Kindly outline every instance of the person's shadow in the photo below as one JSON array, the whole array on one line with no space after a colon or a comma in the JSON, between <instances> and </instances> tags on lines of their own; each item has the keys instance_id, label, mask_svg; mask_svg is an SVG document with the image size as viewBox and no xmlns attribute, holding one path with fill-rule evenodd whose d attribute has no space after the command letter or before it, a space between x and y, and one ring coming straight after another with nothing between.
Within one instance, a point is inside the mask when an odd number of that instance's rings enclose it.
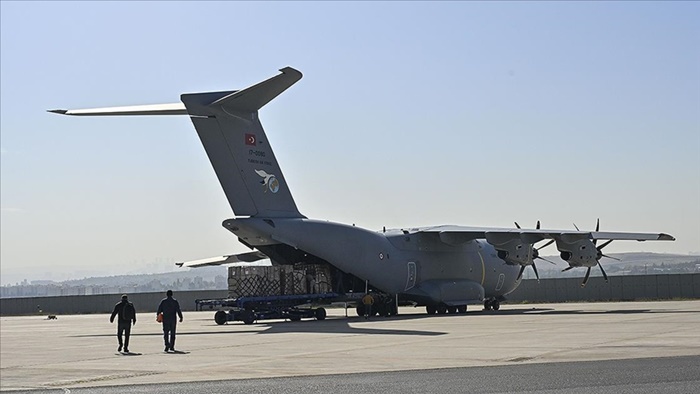
<instances>
[{"instance_id":1,"label":"person's shadow","mask_svg":"<svg viewBox=\"0 0 700 394\"><path fill-rule=\"evenodd\" d=\"M120 352L116 354L118 355L127 356L138 356L142 355L142 353L132 352Z\"/></svg>"}]
</instances>

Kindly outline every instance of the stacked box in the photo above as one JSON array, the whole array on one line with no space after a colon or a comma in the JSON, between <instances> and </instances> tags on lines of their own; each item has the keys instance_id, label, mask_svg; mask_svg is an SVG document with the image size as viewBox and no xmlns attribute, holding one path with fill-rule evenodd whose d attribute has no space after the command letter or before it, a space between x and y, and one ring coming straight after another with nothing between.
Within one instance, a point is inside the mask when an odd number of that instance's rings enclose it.
<instances>
[{"instance_id":1,"label":"stacked box","mask_svg":"<svg viewBox=\"0 0 700 394\"><path fill-rule=\"evenodd\" d=\"M229 298L235 298L249 296L291 295L298 294L327 293L332 291L330 268L328 265L316 264L299 264L294 266L288 265L264 266L231 266L228 270L228 282Z\"/></svg>"}]
</instances>

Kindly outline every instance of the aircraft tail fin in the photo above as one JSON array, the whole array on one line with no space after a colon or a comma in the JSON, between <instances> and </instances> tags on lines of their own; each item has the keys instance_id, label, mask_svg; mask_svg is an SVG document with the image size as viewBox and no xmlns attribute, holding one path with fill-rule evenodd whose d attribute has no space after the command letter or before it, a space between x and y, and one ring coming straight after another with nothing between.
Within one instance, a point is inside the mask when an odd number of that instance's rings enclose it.
<instances>
[{"instance_id":1,"label":"aircraft tail fin","mask_svg":"<svg viewBox=\"0 0 700 394\"><path fill-rule=\"evenodd\" d=\"M276 217L303 217L298 210L258 117L258 110L303 77L300 72L290 67L281 70L281 74L242 90L227 92L184 94L180 96L190 116L234 213L238 216Z\"/></svg>"}]
</instances>

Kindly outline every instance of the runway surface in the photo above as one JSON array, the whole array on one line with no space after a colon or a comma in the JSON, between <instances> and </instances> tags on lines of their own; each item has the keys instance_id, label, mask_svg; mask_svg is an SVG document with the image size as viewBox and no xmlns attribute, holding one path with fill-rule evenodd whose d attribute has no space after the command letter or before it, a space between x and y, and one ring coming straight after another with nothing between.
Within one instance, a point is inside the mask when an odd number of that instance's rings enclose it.
<instances>
[{"instance_id":1,"label":"runway surface","mask_svg":"<svg viewBox=\"0 0 700 394\"><path fill-rule=\"evenodd\" d=\"M120 392L245 392L249 393L304 392L368 393L373 392L537 392L596 393L657 392L680 393L698 391L700 371L700 301L509 305L497 312L469 311L466 315L426 316L421 309L402 308L400 317L366 320L356 317L345 318L343 310L330 310L328 320L295 322L271 321L248 326L237 323L218 327L213 321L213 312L185 313L185 322L178 327L179 334L176 346L188 354L163 354L160 328L152 316L139 314L130 349L140 355L126 356L116 354L115 324L110 326L107 315L61 316L56 321L39 316L0 318L0 390L33 389L81 393L114 391L117 385Z\"/></svg>"}]
</instances>

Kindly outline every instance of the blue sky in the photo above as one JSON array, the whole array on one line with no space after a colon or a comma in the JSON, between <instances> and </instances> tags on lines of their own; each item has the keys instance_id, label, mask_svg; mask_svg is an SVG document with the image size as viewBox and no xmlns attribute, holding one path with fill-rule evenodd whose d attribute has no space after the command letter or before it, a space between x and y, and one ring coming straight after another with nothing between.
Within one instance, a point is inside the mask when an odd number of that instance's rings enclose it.
<instances>
[{"instance_id":1,"label":"blue sky","mask_svg":"<svg viewBox=\"0 0 700 394\"><path fill-rule=\"evenodd\" d=\"M700 4L691 2L447 2L271 3L197 2L0 2L1 152L1 283L30 279L50 279L161 270L174 262L246 251L220 224L233 215L188 118L69 118L45 113L46 109L177 102L180 93L243 88L276 74L279 68L290 65L305 73L301 81L261 110L261 118L301 212L310 217L348 223L374 229L444 224L487 226L533 225L539 219L546 228L592 228L598 216L605 231L668 232L679 239L672 243L613 242L605 251L700 252Z\"/></svg>"}]
</instances>

